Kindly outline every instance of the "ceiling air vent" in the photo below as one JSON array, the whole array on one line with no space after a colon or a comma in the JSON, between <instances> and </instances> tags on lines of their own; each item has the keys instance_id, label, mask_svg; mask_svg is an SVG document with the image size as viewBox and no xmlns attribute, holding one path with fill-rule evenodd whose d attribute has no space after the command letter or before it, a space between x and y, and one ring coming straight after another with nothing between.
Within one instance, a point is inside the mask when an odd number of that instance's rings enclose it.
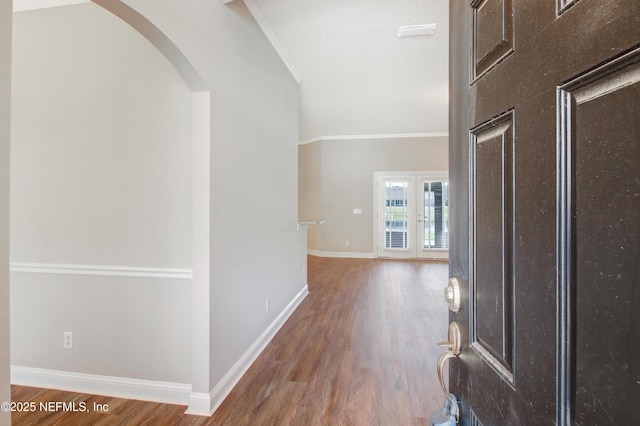
<instances>
[{"instance_id":1,"label":"ceiling air vent","mask_svg":"<svg viewBox=\"0 0 640 426\"><path fill-rule=\"evenodd\" d=\"M430 24L426 24L406 26L399 27L398 34L398 38L405 37L416 36L429 35L433 35L435 32L437 24L435 22Z\"/></svg>"}]
</instances>

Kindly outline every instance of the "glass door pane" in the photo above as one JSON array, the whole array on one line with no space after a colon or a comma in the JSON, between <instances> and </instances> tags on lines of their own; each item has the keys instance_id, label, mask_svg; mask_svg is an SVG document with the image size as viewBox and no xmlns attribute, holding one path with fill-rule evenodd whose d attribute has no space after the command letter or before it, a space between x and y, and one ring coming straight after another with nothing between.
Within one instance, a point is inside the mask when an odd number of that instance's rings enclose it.
<instances>
[{"instance_id":1,"label":"glass door pane","mask_svg":"<svg viewBox=\"0 0 640 426\"><path fill-rule=\"evenodd\" d=\"M423 249L448 249L448 218L449 214L448 197L448 181L423 181L423 224L421 236L423 236Z\"/></svg>"},{"instance_id":2,"label":"glass door pane","mask_svg":"<svg viewBox=\"0 0 640 426\"><path fill-rule=\"evenodd\" d=\"M408 181L385 181L384 194L385 245L387 249L406 249L409 247L408 230L408 221L409 215L408 210L409 204L408 200L409 194Z\"/></svg>"}]
</instances>

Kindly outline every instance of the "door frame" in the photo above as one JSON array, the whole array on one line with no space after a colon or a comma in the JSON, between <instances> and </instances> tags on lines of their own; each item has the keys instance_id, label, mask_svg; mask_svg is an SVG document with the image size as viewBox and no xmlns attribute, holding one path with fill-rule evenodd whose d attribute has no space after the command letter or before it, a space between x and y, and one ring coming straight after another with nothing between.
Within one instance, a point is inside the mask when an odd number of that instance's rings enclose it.
<instances>
[{"instance_id":1,"label":"door frame","mask_svg":"<svg viewBox=\"0 0 640 426\"><path fill-rule=\"evenodd\" d=\"M416 252L415 256L397 256L391 257L379 256L379 252L378 248L380 235L379 225L379 196L378 181L382 178L395 178L410 177L415 179L418 184L420 183L418 178L425 176L431 178L435 181L440 180L444 180L449 181L449 172L445 170L438 171L391 171L393 172L378 171L374 172L373 177L373 237L374 245L373 250L374 254L374 258L401 258L420 259L443 260L448 260L448 249L438 250L440 249L420 249L416 244ZM416 239L417 231L414 223L412 237ZM413 189L413 196L417 195L419 191L417 185Z\"/></svg>"}]
</instances>

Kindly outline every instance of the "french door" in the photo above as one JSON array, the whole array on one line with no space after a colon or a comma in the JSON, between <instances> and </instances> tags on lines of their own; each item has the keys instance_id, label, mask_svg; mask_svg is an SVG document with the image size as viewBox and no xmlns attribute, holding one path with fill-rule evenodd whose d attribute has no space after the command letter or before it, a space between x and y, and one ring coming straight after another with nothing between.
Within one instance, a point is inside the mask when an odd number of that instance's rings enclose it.
<instances>
[{"instance_id":1,"label":"french door","mask_svg":"<svg viewBox=\"0 0 640 426\"><path fill-rule=\"evenodd\" d=\"M376 181L376 219L377 257L412 258L429 258L446 259L448 255L448 217L449 213L448 200L449 188L446 173L429 174L424 173L397 175L378 175Z\"/></svg>"}]
</instances>

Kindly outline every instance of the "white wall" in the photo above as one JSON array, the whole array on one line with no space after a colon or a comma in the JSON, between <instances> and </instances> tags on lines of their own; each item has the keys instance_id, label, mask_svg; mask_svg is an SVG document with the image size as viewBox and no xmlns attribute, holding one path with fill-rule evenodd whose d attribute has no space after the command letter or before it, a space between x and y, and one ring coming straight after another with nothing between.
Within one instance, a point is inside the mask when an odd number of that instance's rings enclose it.
<instances>
[{"instance_id":1,"label":"white wall","mask_svg":"<svg viewBox=\"0 0 640 426\"><path fill-rule=\"evenodd\" d=\"M83 275L12 272L12 364L19 366L177 383L191 383L191 281L170 275L166 278L139 278L95 275L86 267L97 266L97 274L113 274L113 268L137 267L155 271L165 268L191 269L191 117L192 93L181 77L157 49L124 22L98 6L89 4L16 13L14 19L11 215L11 261L14 267L27 263L38 271L44 266L76 265L70 269ZM75 332L75 349L63 350L63 331Z\"/></svg>"},{"instance_id":2,"label":"white wall","mask_svg":"<svg viewBox=\"0 0 640 426\"><path fill-rule=\"evenodd\" d=\"M306 234L296 230L297 212L297 110L298 86L255 22L242 2L223 3L218 1L198 0L187 2L151 2L143 0L132 0L127 3L150 20L178 46L200 74L211 91L211 327L210 387L218 386L261 334L284 308L307 285L304 277ZM271 309L265 313L265 297L270 297Z\"/></svg>"},{"instance_id":3,"label":"white wall","mask_svg":"<svg viewBox=\"0 0 640 426\"><path fill-rule=\"evenodd\" d=\"M11 72L11 47L12 7L11 1L0 2L0 57L4 59L0 63L0 401L10 401L10 367L9 332L10 328L9 307L9 161ZM0 425L11 425L11 413L0 411Z\"/></svg>"},{"instance_id":4,"label":"white wall","mask_svg":"<svg viewBox=\"0 0 640 426\"><path fill-rule=\"evenodd\" d=\"M299 146L300 184L299 196L301 218L326 219L328 223L309 227L308 248L313 251L329 253L351 253L357 256L374 254L374 215L373 208L374 192L373 180L374 172L413 171L448 171L448 137L420 137L422 138L354 140L337 140L319 141ZM353 209L362 209L362 215L353 215ZM349 246L344 245L346 240L350 242Z\"/></svg>"}]
</instances>

